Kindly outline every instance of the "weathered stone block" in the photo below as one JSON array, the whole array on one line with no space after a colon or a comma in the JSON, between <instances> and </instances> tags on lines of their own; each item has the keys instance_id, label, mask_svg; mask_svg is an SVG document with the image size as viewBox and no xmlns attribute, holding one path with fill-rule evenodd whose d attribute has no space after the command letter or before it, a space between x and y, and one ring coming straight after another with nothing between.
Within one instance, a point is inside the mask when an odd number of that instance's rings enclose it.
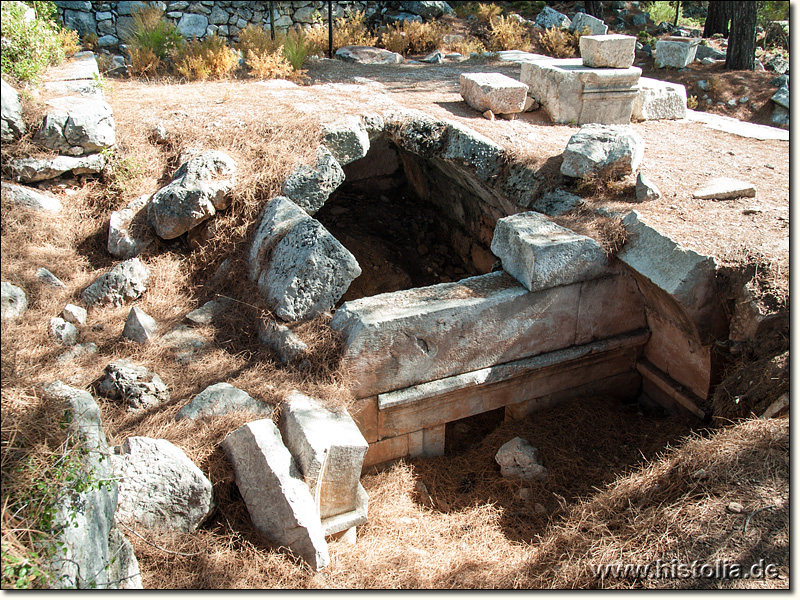
<instances>
[{"instance_id":1,"label":"weathered stone block","mask_svg":"<svg viewBox=\"0 0 800 600\"><path fill-rule=\"evenodd\" d=\"M158 324L153 318L137 307L133 307L130 311L121 335L140 344L147 344L153 337L158 328Z\"/></svg>"},{"instance_id":2,"label":"weathered stone block","mask_svg":"<svg viewBox=\"0 0 800 600\"><path fill-rule=\"evenodd\" d=\"M607 272L607 257L601 246L595 241L556 224L536 212L527 212L503 218L497 221L491 251L502 260L503 268L529 290L534 291L596 278Z\"/></svg>"},{"instance_id":3,"label":"weathered stone block","mask_svg":"<svg viewBox=\"0 0 800 600\"><path fill-rule=\"evenodd\" d=\"M601 20L593 16L586 13L577 13L572 20L568 30L571 32L578 32L585 33L587 30L589 35L605 35L608 31L608 26Z\"/></svg>"},{"instance_id":4,"label":"weathered stone block","mask_svg":"<svg viewBox=\"0 0 800 600\"><path fill-rule=\"evenodd\" d=\"M295 459L312 493L319 505L320 517L323 519L355 510L357 506L358 487L364 457L368 448L368 444L347 411L335 412L326 409L313 399L299 392L292 392L287 398L282 411L280 428L287 447Z\"/></svg>"},{"instance_id":5,"label":"weathered stone block","mask_svg":"<svg viewBox=\"0 0 800 600\"><path fill-rule=\"evenodd\" d=\"M2 321L8 320L11 321L17 319L24 313L27 308L28 304L27 296L23 289L8 282L2 282L2 294L0 304L2 308Z\"/></svg>"},{"instance_id":6,"label":"weathered stone block","mask_svg":"<svg viewBox=\"0 0 800 600\"><path fill-rule=\"evenodd\" d=\"M284 445L279 431L271 420L263 419L248 423L227 436L221 444L233 464L237 485L246 504L255 527L279 544L287 547L298 554L316 570L324 568L329 562L328 550L315 501L299 472L290 452Z\"/></svg>"},{"instance_id":7,"label":"weathered stone block","mask_svg":"<svg viewBox=\"0 0 800 600\"><path fill-rule=\"evenodd\" d=\"M366 127L360 118L351 115L345 117L334 123L325 125L323 129L323 140L325 147L329 150L340 166L346 165L367 155L370 147L370 140Z\"/></svg>"},{"instance_id":8,"label":"weathered stone block","mask_svg":"<svg viewBox=\"0 0 800 600\"><path fill-rule=\"evenodd\" d=\"M115 144L115 126L112 109L109 104L101 100L83 97L68 96L55 98L48 101L49 108L41 129L34 137L35 141L57 152L77 156L101 151Z\"/></svg>"},{"instance_id":9,"label":"weathered stone block","mask_svg":"<svg viewBox=\"0 0 800 600\"><path fill-rule=\"evenodd\" d=\"M692 62L695 58L700 38L669 37L669 38L658 40L655 47L655 66L658 68L670 67L679 69L684 68Z\"/></svg>"},{"instance_id":10,"label":"weathered stone block","mask_svg":"<svg viewBox=\"0 0 800 600\"><path fill-rule=\"evenodd\" d=\"M751 183L727 177L719 177L711 180L703 187L693 192L692 197L698 199L708 199L719 200L734 199L742 197L756 197L756 187Z\"/></svg>"},{"instance_id":11,"label":"weathered stone block","mask_svg":"<svg viewBox=\"0 0 800 600\"><path fill-rule=\"evenodd\" d=\"M403 62L403 55L379 48L364 46L344 46L335 51L336 58L345 62L352 62L364 64L399 64Z\"/></svg>"},{"instance_id":12,"label":"weathered stone block","mask_svg":"<svg viewBox=\"0 0 800 600\"><path fill-rule=\"evenodd\" d=\"M15 204L26 207L53 213L59 213L63 207L59 199L54 196L26 187L8 183L2 181L2 195L10 199Z\"/></svg>"},{"instance_id":13,"label":"weathered stone block","mask_svg":"<svg viewBox=\"0 0 800 600\"><path fill-rule=\"evenodd\" d=\"M528 90L528 85L499 73L461 73L460 78L460 94L469 106L482 113L487 110L491 110L494 114L513 113L518 113L523 111Z\"/></svg>"},{"instance_id":14,"label":"weathered stone block","mask_svg":"<svg viewBox=\"0 0 800 600\"><path fill-rule=\"evenodd\" d=\"M151 231L146 227L147 213L146 207L151 195L146 194L132 201L121 210L112 212L109 218L109 229L107 246L109 253L119 258L126 259L133 258L148 249L155 241Z\"/></svg>"},{"instance_id":15,"label":"weathered stone block","mask_svg":"<svg viewBox=\"0 0 800 600\"><path fill-rule=\"evenodd\" d=\"M199 419L207 417L223 415L233 412L243 411L270 418L274 409L269 405L252 398L248 393L225 382L221 382L207 387L182 408L178 412L175 417L176 421L186 419Z\"/></svg>"},{"instance_id":16,"label":"weathered stone block","mask_svg":"<svg viewBox=\"0 0 800 600\"><path fill-rule=\"evenodd\" d=\"M687 98L685 86L679 84L642 77L639 81L639 93L633 102L632 119L638 121L645 120L678 119L686 118Z\"/></svg>"},{"instance_id":17,"label":"weathered stone block","mask_svg":"<svg viewBox=\"0 0 800 600\"><path fill-rule=\"evenodd\" d=\"M139 298L146 290L146 285L150 275L149 269L137 258L133 258L120 263L108 272L100 277L82 292L81 299L87 305L109 302L119 307L125 302Z\"/></svg>"},{"instance_id":18,"label":"weathered stone block","mask_svg":"<svg viewBox=\"0 0 800 600\"><path fill-rule=\"evenodd\" d=\"M584 66L590 67L606 67L627 69L633 65L635 53L636 37L618 34L609 35L585 35L580 37L580 52Z\"/></svg>"},{"instance_id":19,"label":"weathered stone block","mask_svg":"<svg viewBox=\"0 0 800 600\"><path fill-rule=\"evenodd\" d=\"M0 98L0 139L4 142L10 142L24 134L27 128L22 117L22 107L16 90L4 81L3 79L0 84L2 91Z\"/></svg>"},{"instance_id":20,"label":"weathered stone block","mask_svg":"<svg viewBox=\"0 0 800 600\"><path fill-rule=\"evenodd\" d=\"M590 124L582 126L580 130L571 137L563 153L563 160L560 171L563 175L575 178L593 175L616 177L635 172L644 157L644 139L629 126L601 125Z\"/></svg>"},{"instance_id":21,"label":"weathered stone block","mask_svg":"<svg viewBox=\"0 0 800 600\"><path fill-rule=\"evenodd\" d=\"M249 253L249 271L251 279L257 281L262 272L268 265L271 260L273 250L289 230L299 222L310 219L307 213L288 198L282 195L271 200L263 209L259 227L254 236Z\"/></svg>"},{"instance_id":22,"label":"weathered stone block","mask_svg":"<svg viewBox=\"0 0 800 600\"><path fill-rule=\"evenodd\" d=\"M327 200L332 192L344 181L345 175L339 163L325 146L320 146L317 152L315 166L301 165L295 168L284 183L282 193L311 215L315 214Z\"/></svg>"}]
</instances>

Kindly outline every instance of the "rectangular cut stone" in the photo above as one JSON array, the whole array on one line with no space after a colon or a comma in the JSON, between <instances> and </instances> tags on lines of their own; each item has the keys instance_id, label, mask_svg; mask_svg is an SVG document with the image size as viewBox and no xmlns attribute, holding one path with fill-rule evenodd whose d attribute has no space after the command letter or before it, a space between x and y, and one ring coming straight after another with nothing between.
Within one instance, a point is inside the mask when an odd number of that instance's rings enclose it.
<instances>
[{"instance_id":1,"label":"rectangular cut stone","mask_svg":"<svg viewBox=\"0 0 800 600\"><path fill-rule=\"evenodd\" d=\"M607 273L607 257L601 246L594 240L553 223L542 214L531 211L506 217L497 221L491 248L492 252L501 259L503 268L529 290L535 291L562 285L566 285L599 277Z\"/></svg>"},{"instance_id":2,"label":"rectangular cut stone","mask_svg":"<svg viewBox=\"0 0 800 600\"><path fill-rule=\"evenodd\" d=\"M329 536L346 531L358 525L366 523L368 519L368 496L360 482L357 487L356 502L356 507L351 511L333 516L322 520L322 525L325 535Z\"/></svg>"},{"instance_id":3,"label":"rectangular cut stone","mask_svg":"<svg viewBox=\"0 0 800 600\"><path fill-rule=\"evenodd\" d=\"M633 104L632 119L637 121L646 120L677 119L686 118L687 110L687 97L685 85L642 77L639 81L639 93L636 97Z\"/></svg>"},{"instance_id":4,"label":"rectangular cut stone","mask_svg":"<svg viewBox=\"0 0 800 600\"><path fill-rule=\"evenodd\" d=\"M481 113L490 110L496 114L518 113L523 111L528 90L528 86L521 82L499 73L461 73L460 78L460 89L461 95L470 106Z\"/></svg>"},{"instance_id":5,"label":"rectangular cut stone","mask_svg":"<svg viewBox=\"0 0 800 600\"><path fill-rule=\"evenodd\" d=\"M537 397L555 393L604 378L633 370L638 350L649 339L646 331L640 331L603 341L549 353L539 356L423 384L406 389L379 395L378 429L381 437L388 438L443 424ZM414 447L409 443L409 452Z\"/></svg>"},{"instance_id":6,"label":"rectangular cut stone","mask_svg":"<svg viewBox=\"0 0 800 600\"><path fill-rule=\"evenodd\" d=\"M689 392L682 391L677 383L645 359L637 363L637 369L642 375L643 392L653 400L670 410L686 414L690 414L700 419L705 419L705 412L697 406L696 398Z\"/></svg>"},{"instance_id":7,"label":"rectangular cut stone","mask_svg":"<svg viewBox=\"0 0 800 600\"><path fill-rule=\"evenodd\" d=\"M357 495L363 460L369 446L354 421L346 411L335 413L326 409L313 399L298 392L292 392L283 407L281 418L281 429L286 445L292 453L313 495L317 501L322 519L355 510L357 506Z\"/></svg>"},{"instance_id":8,"label":"rectangular cut stone","mask_svg":"<svg viewBox=\"0 0 800 600\"><path fill-rule=\"evenodd\" d=\"M700 40L700 38L669 37L669 38L658 40L655 46L655 63L657 68L671 67L680 69L685 67L694 61Z\"/></svg>"},{"instance_id":9,"label":"rectangular cut stone","mask_svg":"<svg viewBox=\"0 0 800 600\"><path fill-rule=\"evenodd\" d=\"M384 294L345 303L337 310L331 325L343 334L344 346L343 365L349 369L357 383L353 393L360 398L494 365L567 347L573 344L576 330L580 283L530 293L507 273L497 272L450 283Z\"/></svg>"},{"instance_id":10,"label":"rectangular cut stone","mask_svg":"<svg viewBox=\"0 0 800 600\"><path fill-rule=\"evenodd\" d=\"M364 437L368 443L372 443L378 440L377 429L377 396L359 399L352 411L352 416Z\"/></svg>"},{"instance_id":11,"label":"rectangular cut stone","mask_svg":"<svg viewBox=\"0 0 800 600\"><path fill-rule=\"evenodd\" d=\"M583 65L582 59L530 58L521 62L520 80L530 87L529 95L540 102L554 123L571 123L581 125L590 123L613 124L626 124L630 122L633 102L638 92L638 82L642 69L633 66L623 69L593 68Z\"/></svg>"},{"instance_id":12,"label":"rectangular cut stone","mask_svg":"<svg viewBox=\"0 0 800 600\"><path fill-rule=\"evenodd\" d=\"M606 67L627 69L633 65L635 51L636 37L618 34L609 35L585 35L580 37L579 44L583 65L589 67Z\"/></svg>"},{"instance_id":13,"label":"rectangular cut stone","mask_svg":"<svg viewBox=\"0 0 800 600\"><path fill-rule=\"evenodd\" d=\"M363 464L363 470L365 471L370 467L376 466L409 455L409 435L403 435L371 443Z\"/></svg>"},{"instance_id":14,"label":"rectangular cut stone","mask_svg":"<svg viewBox=\"0 0 800 600\"><path fill-rule=\"evenodd\" d=\"M575 344L585 344L622 334L634 330L647 327L643 298L633 277L627 272L619 270L615 276L583 282L581 288Z\"/></svg>"},{"instance_id":15,"label":"rectangular cut stone","mask_svg":"<svg viewBox=\"0 0 800 600\"><path fill-rule=\"evenodd\" d=\"M228 435L221 444L233 464L237 486L246 504L254 526L277 543L298 554L316 570L324 568L329 562L328 548L314 500L299 472L289 451L284 445L279 431L270 419L261 419L244 425Z\"/></svg>"},{"instance_id":16,"label":"rectangular cut stone","mask_svg":"<svg viewBox=\"0 0 800 600\"><path fill-rule=\"evenodd\" d=\"M445 425L441 424L414 432L408 434L409 438L409 445L408 454L412 457L431 457L444 455L445 443Z\"/></svg>"}]
</instances>

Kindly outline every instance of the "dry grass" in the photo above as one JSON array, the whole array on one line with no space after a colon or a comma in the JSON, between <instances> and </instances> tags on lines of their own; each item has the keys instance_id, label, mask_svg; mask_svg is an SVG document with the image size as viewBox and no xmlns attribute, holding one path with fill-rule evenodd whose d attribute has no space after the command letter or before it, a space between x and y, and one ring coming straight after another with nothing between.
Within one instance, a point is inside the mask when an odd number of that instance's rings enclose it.
<instances>
[{"instance_id":1,"label":"dry grass","mask_svg":"<svg viewBox=\"0 0 800 600\"><path fill-rule=\"evenodd\" d=\"M580 36L572 33L566 30L554 27L546 30L539 35L537 43L544 54L556 58L571 58L579 55L579 40Z\"/></svg>"},{"instance_id":2,"label":"dry grass","mask_svg":"<svg viewBox=\"0 0 800 600\"><path fill-rule=\"evenodd\" d=\"M175 70L189 81L204 81L208 79L216 80L229 78L238 67L239 59L238 54L228 46L226 40L215 34L202 40L192 40L188 42L175 54Z\"/></svg>"},{"instance_id":3,"label":"dry grass","mask_svg":"<svg viewBox=\"0 0 800 600\"><path fill-rule=\"evenodd\" d=\"M380 39L380 45L388 50L402 54L406 56L410 54L424 54L429 53L443 46L443 38L448 29L442 24L436 21L425 23L403 21L390 26Z\"/></svg>"},{"instance_id":4,"label":"dry grass","mask_svg":"<svg viewBox=\"0 0 800 600\"><path fill-rule=\"evenodd\" d=\"M526 27L514 19L500 15L494 18L490 22L490 37L488 46L490 51L519 50L528 51L531 47L531 42L528 30Z\"/></svg>"}]
</instances>

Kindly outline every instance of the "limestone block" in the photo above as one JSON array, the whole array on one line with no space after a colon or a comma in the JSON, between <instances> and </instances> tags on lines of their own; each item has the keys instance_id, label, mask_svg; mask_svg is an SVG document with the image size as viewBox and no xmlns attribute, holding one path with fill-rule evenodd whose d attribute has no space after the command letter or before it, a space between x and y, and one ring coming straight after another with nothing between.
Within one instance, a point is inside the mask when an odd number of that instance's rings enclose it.
<instances>
[{"instance_id":1,"label":"limestone block","mask_svg":"<svg viewBox=\"0 0 800 600\"><path fill-rule=\"evenodd\" d=\"M279 431L270 419L260 419L246 424L228 435L222 445L233 465L237 485L246 504L254 526L279 544L298 554L316 570L324 568L329 562L328 549L314 498L303 480L289 451L284 445Z\"/></svg>"},{"instance_id":2,"label":"limestone block","mask_svg":"<svg viewBox=\"0 0 800 600\"><path fill-rule=\"evenodd\" d=\"M38 210L54 213L61 212L62 205L59 199L47 193L43 193L23 186L2 182L2 194L15 204Z\"/></svg>"},{"instance_id":3,"label":"limestone block","mask_svg":"<svg viewBox=\"0 0 800 600\"><path fill-rule=\"evenodd\" d=\"M175 173L171 182L153 194L148 205L148 221L158 236L164 239L173 239L185 233L216 214L217 210L226 209L230 203L228 193L235 183L236 163L230 156L220 151L207 151L193 157L184 163Z\"/></svg>"},{"instance_id":4,"label":"limestone block","mask_svg":"<svg viewBox=\"0 0 800 600\"><path fill-rule=\"evenodd\" d=\"M258 338L261 343L275 351L278 355L280 361L286 364L297 361L306 356L308 349L307 345L293 332L289 328L274 321L262 321L259 325L258 334Z\"/></svg>"},{"instance_id":5,"label":"limestone block","mask_svg":"<svg viewBox=\"0 0 800 600\"><path fill-rule=\"evenodd\" d=\"M3 281L1 285L1 297L0 304L2 312L2 321L11 321L20 317L25 311L28 305L27 296L23 289L8 282Z\"/></svg>"},{"instance_id":6,"label":"limestone block","mask_svg":"<svg viewBox=\"0 0 800 600\"><path fill-rule=\"evenodd\" d=\"M366 46L344 46L335 51L336 58L345 62L351 62L363 64L400 64L404 60L402 55L388 50Z\"/></svg>"},{"instance_id":7,"label":"limestone block","mask_svg":"<svg viewBox=\"0 0 800 600\"><path fill-rule=\"evenodd\" d=\"M454 122L447 122L447 141L440 155L441 159L459 166L468 168L470 173L474 173L480 181L489 181L498 175L505 162L505 151L503 147L468 127Z\"/></svg>"},{"instance_id":8,"label":"limestone block","mask_svg":"<svg viewBox=\"0 0 800 600\"><path fill-rule=\"evenodd\" d=\"M109 220L109 227L107 247L110 254L122 259L127 259L135 257L150 248L155 241L150 231L146 226L147 214L146 206L150 199L150 194L145 194L127 204L123 209L111 213Z\"/></svg>"},{"instance_id":9,"label":"limestone block","mask_svg":"<svg viewBox=\"0 0 800 600\"><path fill-rule=\"evenodd\" d=\"M256 232L250 247L249 257L249 271L251 279L257 281L262 272L268 265L271 260L273 250L289 230L299 222L310 219L307 213L288 198L284 196L279 196L271 200L262 211L259 227Z\"/></svg>"},{"instance_id":10,"label":"limestone block","mask_svg":"<svg viewBox=\"0 0 800 600\"><path fill-rule=\"evenodd\" d=\"M523 111L528 90L528 85L499 73L461 73L460 78L460 92L463 99L473 108L481 113L490 109L494 114L509 113L518 113Z\"/></svg>"},{"instance_id":11,"label":"limestone block","mask_svg":"<svg viewBox=\"0 0 800 600\"><path fill-rule=\"evenodd\" d=\"M50 319L49 328L49 332L52 338L55 339L58 344L65 346L73 346L77 341L79 333L77 329L73 324L69 323L60 317L55 317Z\"/></svg>"},{"instance_id":12,"label":"limestone block","mask_svg":"<svg viewBox=\"0 0 800 600\"><path fill-rule=\"evenodd\" d=\"M4 142L10 142L24 134L27 128L22 117L22 107L16 90L12 87L3 79L0 83L1 90L0 99L0 139Z\"/></svg>"},{"instance_id":13,"label":"limestone block","mask_svg":"<svg viewBox=\"0 0 800 600\"><path fill-rule=\"evenodd\" d=\"M41 129L34 137L35 141L50 149L60 153L76 156L99 152L115 144L115 125L111 106L102 99L71 96L52 98L47 103L49 107Z\"/></svg>"},{"instance_id":14,"label":"limestone block","mask_svg":"<svg viewBox=\"0 0 800 600\"><path fill-rule=\"evenodd\" d=\"M103 171L107 163L106 157L101 154L92 154L84 157L62 156L51 158L20 158L9 160L9 166L14 177L18 182L29 183L55 178L67 172L71 172L76 175L85 174L96 174Z\"/></svg>"},{"instance_id":15,"label":"limestone block","mask_svg":"<svg viewBox=\"0 0 800 600\"><path fill-rule=\"evenodd\" d=\"M210 481L182 450L167 440L135 436L128 438L121 446L117 446L111 457L114 470L119 478L119 501L116 514L118 520L147 528L189 533L197 529L213 510L212 486Z\"/></svg>"},{"instance_id":16,"label":"limestone block","mask_svg":"<svg viewBox=\"0 0 800 600\"><path fill-rule=\"evenodd\" d=\"M548 471L541 463L539 452L529 441L518 437L516 437L502 445L495 456L495 461L500 465L502 476L506 478L519 479L530 481L544 481L547 477Z\"/></svg>"},{"instance_id":17,"label":"limestone block","mask_svg":"<svg viewBox=\"0 0 800 600\"><path fill-rule=\"evenodd\" d=\"M384 294L347 302L337 309L331 327L343 333L344 347L343 362L358 382L353 394L360 398L506 362L566 347L574 343L580 291L580 283L531 293L505 272L496 272L451 283Z\"/></svg>"},{"instance_id":18,"label":"limestone block","mask_svg":"<svg viewBox=\"0 0 800 600\"><path fill-rule=\"evenodd\" d=\"M349 115L333 123L325 125L323 129L323 142L341 167L366 156L370 146L370 139L366 128L361 119L355 116Z\"/></svg>"},{"instance_id":19,"label":"limestone block","mask_svg":"<svg viewBox=\"0 0 800 600\"><path fill-rule=\"evenodd\" d=\"M122 336L140 344L147 344L153 337L158 328L158 324L153 318L137 307L133 307L130 311L123 329Z\"/></svg>"},{"instance_id":20,"label":"limestone block","mask_svg":"<svg viewBox=\"0 0 800 600\"><path fill-rule=\"evenodd\" d=\"M207 417L224 415L233 412L250 412L266 418L271 418L273 411L272 407L251 397L248 393L225 382L221 382L207 387L182 408L178 412L175 417L176 421L187 419L199 419Z\"/></svg>"},{"instance_id":21,"label":"limestone block","mask_svg":"<svg viewBox=\"0 0 800 600\"><path fill-rule=\"evenodd\" d=\"M280 428L287 447L295 459L318 505L320 515L322 519L353 511L357 508L358 490L363 461L369 446L348 411L333 412L325 408L317 401L297 391L288 395L281 414Z\"/></svg>"},{"instance_id":22,"label":"limestone block","mask_svg":"<svg viewBox=\"0 0 800 600\"><path fill-rule=\"evenodd\" d=\"M754 185L748 182L726 177L719 177L711 180L703 187L693 192L693 198L700 199L708 199L719 200L734 199L742 197L756 197L756 189Z\"/></svg>"},{"instance_id":23,"label":"limestone block","mask_svg":"<svg viewBox=\"0 0 800 600\"><path fill-rule=\"evenodd\" d=\"M303 209L310 215L315 214L324 204L332 192L345 180L345 175L339 163L325 146L320 146L317 152L315 166L303 165L296 167L283 184L282 193Z\"/></svg>"},{"instance_id":24,"label":"limestone block","mask_svg":"<svg viewBox=\"0 0 800 600\"><path fill-rule=\"evenodd\" d=\"M138 298L146 291L146 287L150 274L149 270L137 257L122 262L100 277L82 292L81 299L85 304L90 305L101 303L111 303L119 307L126 302Z\"/></svg>"},{"instance_id":25,"label":"limestone block","mask_svg":"<svg viewBox=\"0 0 800 600\"><path fill-rule=\"evenodd\" d=\"M562 174L569 177L578 178L591 175L620 176L635 172L643 159L644 151L644 139L630 127L618 125L602 125L590 124L582 126L578 132L571 137L563 153L563 161L560 169Z\"/></svg>"},{"instance_id":26,"label":"limestone block","mask_svg":"<svg viewBox=\"0 0 800 600\"><path fill-rule=\"evenodd\" d=\"M104 376L97 388L98 392L111 399L124 401L131 410L153 407L170 400L169 390L158 374L142 366L137 365L126 359L121 359L108 364L105 369Z\"/></svg>"},{"instance_id":27,"label":"limestone block","mask_svg":"<svg viewBox=\"0 0 800 600\"><path fill-rule=\"evenodd\" d=\"M354 256L315 219L299 221L283 238L274 249L272 261L259 278L258 285L267 302L279 318L289 321L307 319L332 309L346 291L353 280L362 273Z\"/></svg>"},{"instance_id":28,"label":"limestone block","mask_svg":"<svg viewBox=\"0 0 800 600\"><path fill-rule=\"evenodd\" d=\"M78 326L82 326L86 324L88 313L84 308L71 304L67 304L62 311L62 316L66 321Z\"/></svg>"},{"instance_id":29,"label":"limestone block","mask_svg":"<svg viewBox=\"0 0 800 600\"><path fill-rule=\"evenodd\" d=\"M589 123L626 124L630 122L633 101L638 92L637 83L641 74L641 69L633 66L623 69L594 68L584 66L582 59L556 59L532 55L535 57L522 62L520 80L530 87L529 95L538 100L555 123L572 123L581 125Z\"/></svg>"},{"instance_id":30,"label":"limestone block","mask_svg":"<svg viewBox=\"0 0 800 600\"><path fill-rule=\"evenodd\" d=\"M685 85L641 77L639 81L639 93L633 101L632 119L638 121L645 120L678 119L686 118L687 98Z\"/></svg>"},{"instance_id":31,"label":"limestone block","mask_svg":"<svg viewBox=\"0 0 800 600\"><path fill-rule=\"evenodd\" d=\"M546 29L557 28L568 28L571 24L570 18L563 14L548 6L545 6L543 10L536 16L535 24Z\"/></svg>"},{"instance_id":32,"label":"limestone block","mask_svg":"<svg viewBox=\"0 0 800 600\"><path fill-rule=\"evenodd\" d=\"M658 68L670 67L679 69L684 68L692 62L695 58L700 39L698 38L691 38L669 37L669 38L658 40L655 47L655 66Z\"/></svg>"},{"instance_id":33,"label":"limestone block","mask_svg":"<svg viewBox=\"0 0 800 600\"><path fill-rule=\"evenodd\" d=\"M580 52L584 66L593 67L628 68L632 66L635 54L636 37L618 34L608 35L585 35L580 37Z\"/></svg>"},{"instance_id":34,"label":"limestone block","mask_svg":"<svg viewBox=\"0 0 800 600\"><path fill-rule=\"evenodd\" d=\"M558 225L536 212L526 212L503 218L497 221L491 248L492 252L501 259L503 268L531 292L595 278L607 273L607 257L601 246L594 240Z\"/></svg>"},{"instance_id":35,"label":"limestone block","mask_svg":"<svg viewBox=\"0 0 800 600\"><path fill-rule=\"evenodd\" d=\"M605 35L608 31L608 26L601 20L593 16L586 13L577 13L572 20L568 30L571 32L579 32L583 33L588 30L588 35Z\"/></svg>"}]
</instances>

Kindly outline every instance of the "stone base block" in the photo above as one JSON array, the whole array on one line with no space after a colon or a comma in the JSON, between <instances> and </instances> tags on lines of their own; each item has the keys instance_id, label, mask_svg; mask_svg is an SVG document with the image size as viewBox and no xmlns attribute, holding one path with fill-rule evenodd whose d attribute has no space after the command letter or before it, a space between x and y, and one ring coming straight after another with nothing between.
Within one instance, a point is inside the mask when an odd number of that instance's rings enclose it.
<instances>
[{"instance_id":1,"label":"stone base block","mask_svg":"<svg viewBox=\"0 0 800 600\"><path fill-rule=\"evenodd\" d=\"M579 42L583 65L589 67L606 67L626 69L633 65L635 53L636 38L632 36L617 34L609 35L582 35Z\"/></svg>"},{"instance_id":2,"label":"stone base block","mask_svg":"<svg viewBox=\"0 0 800 600\"><path fill-rule=\"evenodd\" d=\"M679 69L684 68L692 62L695 58L700 39L694 38L671 37L656 41L655 52L655 64L657 68L661 68L670 67Z\"/></svg>"},{"instance_id":3,"label":"stone base block","mask_svg":"<svg viewBox=\"0 0 800 600\"><path fill-rule=\"evenodd\" d=\"M639 93L633 104L632 119L638 121L646 120L679 119L686 118L687 104L687 96L685 86L679 84L642 77L639 81Z\"/></svg>"},{"instance_id":4,"label":"stone base block","mask_svg":"<svg viewBox=\"0 0 800 600\"><path fill-rule=\"evenodd\" d=\"M496 114L506 114L523 112L528 90L528 86L521 82L499 73L461 73L460 78L460 85L461 95L470 106L481 113L490 110Z\"/></svg>"}]
</instances>

